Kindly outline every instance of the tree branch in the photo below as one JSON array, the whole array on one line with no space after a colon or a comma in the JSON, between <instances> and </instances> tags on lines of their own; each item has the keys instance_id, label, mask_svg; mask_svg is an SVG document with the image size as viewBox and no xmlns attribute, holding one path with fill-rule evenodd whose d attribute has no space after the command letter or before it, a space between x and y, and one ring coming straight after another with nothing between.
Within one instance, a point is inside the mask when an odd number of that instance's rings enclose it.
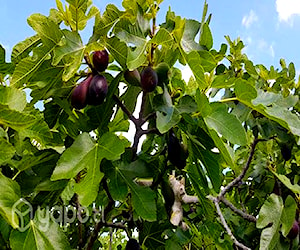
<instances>
[{"instance_id":1,"label":"tree branch","mask_svg":"<svg viewBox=\"0 0 300 250\"><path fill-rule=\"evenodd\" d=\"M211 196L207 197L213 202L215 206L221 222L227 232L227 233L230 237L236 246L242 249L247 250L251 250L251 249L247 247L238 241L233 234L226 221L222 213L221 209L219 205L219 199L215 197Z\"/></svg>"},{"instance_id":2,"label":"tree branch","mask_svg":"<svg viewBox=\"0 0 300 250\"><path fill-rule=\"evenodd\" d=\"M251 215L246 213L239 209L234 206L233 204L223 197L220 197L222 202L231 209L231 210L239 215L245 219L252 222L256 222L258 220L255 217Z\"/></svg>"},{"instance_id":3,"label":"tree branch","mask_svg":"<svg viewBox=\"0 0 300 250\"><path fill-rule=\"evenodd\" d=\"M113 95L113 99L115 100L118 105L122 110L135 125L136 127L138 123L138 119L136 119L133 115L122 102L116 95Z\"/></svg>"},{"instance_id":4,"label":"tree branch","mask_svg":"<svg viewBox=\"0 0 300 250\"><path fill-rule=\"evenodd\" d=\"M231 203L227 200L225 198L225 194L230 191L233 187L240 183L245 176L249 168L254 156L255 150L256 147L258 142L263 140L255 138L251 146L249 156L246 163L239 176L237 177L226 186L222 190L217 197L211 196L211 194L208 198L213 202L215 206L221 222L224 227L236 246L241 248L242 249L250 249L241 243L237 241L227 223L222 213L221 209L219 205L220 201L221 201L233 211L239 215L243 217L243 218L253 222L256 222L256 218L252 215L248 214L237 208Z\"/></svg>"},{"instance_id":5,"label":"tree branch","mask_svg":"<svg viewBox=\"0 0 300 250\"><path fill-rule=\"evenodd\" d=\"M114 205L114 201L108 189L106 178L103 178L102 180L103 188L106 192L109 199L109 203L108 204L104 210L103 216L101 220L97 223L91 236L89 239L88 244L86 249L89 250L91 250L92 249L94 244L97 239L101 228L107 225L107 223L106 222L108 213L113 209Z\"/></svg>"},{"instance_id":6,"label":"tree branch","mask_svg":"<svg viewBox=\"0 0 300 250\"><path fill-rule=\"evenodd\" d=\"M238 177L237 177L231 182L226 186L225 185L224 189L220 192L219 197L224 197L227 192L229 191L243 179L247 172L250 166L250 164L253 158L255 150L257 144L260 140L256 138L253 142L251 147L249 156L245 166L244 167L242 171Z\"/></svg>"}]
</instances>

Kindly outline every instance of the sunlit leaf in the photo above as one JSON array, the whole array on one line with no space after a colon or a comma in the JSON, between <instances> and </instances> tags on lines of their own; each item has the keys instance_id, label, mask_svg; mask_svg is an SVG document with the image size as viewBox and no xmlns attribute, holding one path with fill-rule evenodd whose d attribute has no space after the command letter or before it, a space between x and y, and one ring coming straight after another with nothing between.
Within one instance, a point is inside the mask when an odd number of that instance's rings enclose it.
<instances>
[{"instance_id":1,"label":"sunlit leaf","mask_svg":"<svg viewBox=\"0 0 300 250\"><path fill-rule=\"evenodd\" d=\"M21 197L21 192L20 187L16 181L14 181L0 173L0 187L2 191L1 190L0 199L0 213L3 218L14 228L17 228L19 225L19 221L18 217L16 213L16 209L15 205L17 202Z\"/></svg>"},{"instance_id":2,"label":"sunlit leaf","mask_svg":"<svg viewBox=\"0 0 300 250\"><path fill-rule=\"evenodd\" d=\"M210 105L212 109L212 113L205 117L205 121L209 128L213 129L219 133L232 143L235 144L242 145L246 145L247 143L247 139L245 131L241 123L237 118L235 115L228 113L228 111L226 107L226 105L218 103L213 103Z\"/></svg>"}]
</instances>

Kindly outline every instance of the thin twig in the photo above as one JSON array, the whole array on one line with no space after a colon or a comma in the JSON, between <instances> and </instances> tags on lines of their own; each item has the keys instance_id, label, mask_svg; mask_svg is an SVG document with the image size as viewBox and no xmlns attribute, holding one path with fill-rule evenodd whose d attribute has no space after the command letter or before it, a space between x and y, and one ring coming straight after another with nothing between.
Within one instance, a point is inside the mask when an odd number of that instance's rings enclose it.
<instances>
[{"instance_id":1,"label":"thin twig","mask_svg":"<svg viewBox=\"0 0 300 250\"><path fill-rule=\"evenodd\" d=\"M222 213L221 209L219 205L219 199L215 197L211 196L207 197L213 202L215 206L221 222L227 232L227 233L230 237L235 245L236 246L242 249L247 250L251 250L251 249L241 243L236 239L228 225Z\"/></svg>"},{"instance_id":2,"label":"thin twig","mask_svg":"<svg viewBox=\"0 0 300 250\"><path fill-rule=\"evenodd\" d=\"M220 193L219 196L224 197L227 192L229 191L243 179L247 172L250 166L250 164L253 158L255 150L257 144L260 140L259 139L255 139L253 142L251 147L249 156L245 166L244 167L242 171L238 177L237 177L231 182L226 186L224 188Z\"/></svg>"},{"instance_id":3,"label":"thin twig","mask_svg":"<svg viewBox=\"0 0 300 250\"><path fill-rule=\"evenodd\" d=\"M153 112L149 114L142 119L143 121L142 120L142 125L146 122L152 118L156 118L156 112Z\"/></svg>"},{"instance_id":4,"label":"thin twig","mask_svg":"<svg viewBox=\"0 0 300 250\"><path fill-rule=\"evenodd\" d=\"M101 228L105 226L106 224L107 218L106 218L109 212L113 209L114 205L114 201L108 189L107 183L105 178L103 178L101 182L103 183L103 188L106 192L109 199L109 203L108 204L104 210L104 215L102 219L97 223L91 236L89 239L88 244L86 249L89 250L91 250L92 249L94 244L97 239Z\"/></svg>"},{"instance_id":5,"label":"thin twig","mask_svg":"<svg viewBox=\"0 0 300 250\"><path fill-rule=\"evenodd\" d=\"M116 95L113 95L113 98L117 103L122 110L135 125L137 125L138 121L137 120L133 115L122 102Z\"/></svg>"},{"instance_id":6,"label":"thin twig","mask_svg":"<svg viewBox=\"0 0 300 250\"><path fill-rule=\"evenodd\" d=\"M256 222L258 220L253 216L251 215L246 213L239 209L234 206L233 204L223 197L221 197L221 201L232 210L232 211L236 213L245 219L252 222Z\"/></svg>"}]
</instances>

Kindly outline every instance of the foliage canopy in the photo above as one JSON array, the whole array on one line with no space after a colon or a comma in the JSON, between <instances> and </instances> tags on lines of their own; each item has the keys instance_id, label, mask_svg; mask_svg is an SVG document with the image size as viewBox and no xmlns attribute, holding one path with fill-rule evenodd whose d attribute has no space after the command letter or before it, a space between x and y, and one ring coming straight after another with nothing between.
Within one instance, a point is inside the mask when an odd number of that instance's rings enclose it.
<instances>
[{"instance_id":1,"label":"foliage canopy","mask_svg":"<svg viewBox=\"0 0 300 250\"><path fill-rule=\"evenodd\" d=\"M36 34L15 45L11 55L11 62L6 62L4 48L0 46L0 188L0 244L3 249L95 249L108 246L109 235L118 237L114 240L124 247L123 236L133 237L137 231L137 238L143 249L234 249L234 247L268 249L297 249L299 236L290 240L290 231L299 215L299 178L300 154L299 145L300 127L299 82L295 81L296 74L294 64L280 60L280 69L254 64L243 52L244 44L240 39L232 40L226 36L227 44L222 44L216 49L209 26L211 15L207 15L208 7L205 2L201 21L182 18L169 9L164 22L157 25L156 18L161 0L124 0L122 11L110 3L103 14L88 0L67 0L65 6L60 0L56 0L57 9L51 9L49 15L33 14L27 20ZM108 82L108 91L104 102L99 105L88 105L81 109L72 108L71 101L72 89L91 74L102 74ZM137 84L141 79L130 80L126 75L136 69L140 74L148 65L155 70L159 79L154 91L147 91ZM95 73L92 61L93 51L108 50L109 64L105 71ZM91 19L95 19L93 31L88 42L84 45L80 33ZM180 65L187 65L193 74L187 83L183 79ZM125 136L131 125L136 129L132 143Z\"/></svg>"}]
</instances>

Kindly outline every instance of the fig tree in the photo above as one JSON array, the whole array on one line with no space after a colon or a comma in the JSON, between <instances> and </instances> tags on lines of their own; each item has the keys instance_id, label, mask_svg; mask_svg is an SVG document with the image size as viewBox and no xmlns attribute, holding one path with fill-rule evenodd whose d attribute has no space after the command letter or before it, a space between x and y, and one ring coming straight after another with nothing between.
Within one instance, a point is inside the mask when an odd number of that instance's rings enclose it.
<instances>
[{"instance_id":1,"label":"fig tree","mask_svg":"<svg viewBox=\"0 0 300 250\"><path fill-rule=\"evenodd\" d=\"M136 86L140 86L141 82L141 77L139 71L136 69L135 69L131 71L130 70L126 70L124 73L124 77L127 82L132 85Z\"/></svg>"},{"instance_id":2,"label":"fig tree","mask_svg":"<svg viewBox=\"0 0 300 250\"><path fill-rule=\"evenodd\" d=\"M71 95L71 105L76 109L80 109L84 108L87 104L87 97L88 91L91 81L93 77L94 76L90 75L83 81L74 88Z\"/></svg>"},{"instance_id":3,"label":"fig tree","mask_svg":"<svg viewBox=\"0 0 300 250\"><path fill-rule=\"evenodd\" d=\"M99 72L100 72L104 71L107 67L109 62L109 57L108 53L105 49L103 50L93 52L93 65L95 69Z\"/></svg>"},{"instance_id":4,"label":"fig tree","mask_svg":"<svg viewBox=\"0 0 300 250\"><path fill-rule=\"evenodd\" d=\"M299 226L297 221L295 220L294 219L293 225L289 232L287 236L289 239L294 239L298 236L299 232Z\"/></svg>"},{"instance_id":5,"label":"fig tree","mask_svg":"<svg viewBox=\"0 0 300 250\"><path fill-rule=\"evenodd\" d=\"M87 100L87 104L93 105L97 105L102 104L107 94L108 88L107 82L105 77L102 75L94 75L92 79L89 86Z\"/></svg>"},{"instance_id":6,"label":"fig tree","mask_svg":"<svg viewBox=\"0 0 300 250\"><path fill-rule=\"evenodd\" d=\"M158 83L158 77L156 72L151 66L147 66L141 73L141 85L142 89L146 92L150 92L154 91L154 90Z\"/></svg>"},{"instance_id":7,"label":"fig tree","mask_svg":"<svg viewBox=\"0 0 300 250\"><path fill-rule=\"evenodd\" d=\"M186 146L180 142L176 136L175 136L174 132L170 132L169 134L168 145L168 158L171 163L179 169L183 169L184 168L186 164L186 160L188 156L188 152Z\"/></svg>"}]
</instances>

